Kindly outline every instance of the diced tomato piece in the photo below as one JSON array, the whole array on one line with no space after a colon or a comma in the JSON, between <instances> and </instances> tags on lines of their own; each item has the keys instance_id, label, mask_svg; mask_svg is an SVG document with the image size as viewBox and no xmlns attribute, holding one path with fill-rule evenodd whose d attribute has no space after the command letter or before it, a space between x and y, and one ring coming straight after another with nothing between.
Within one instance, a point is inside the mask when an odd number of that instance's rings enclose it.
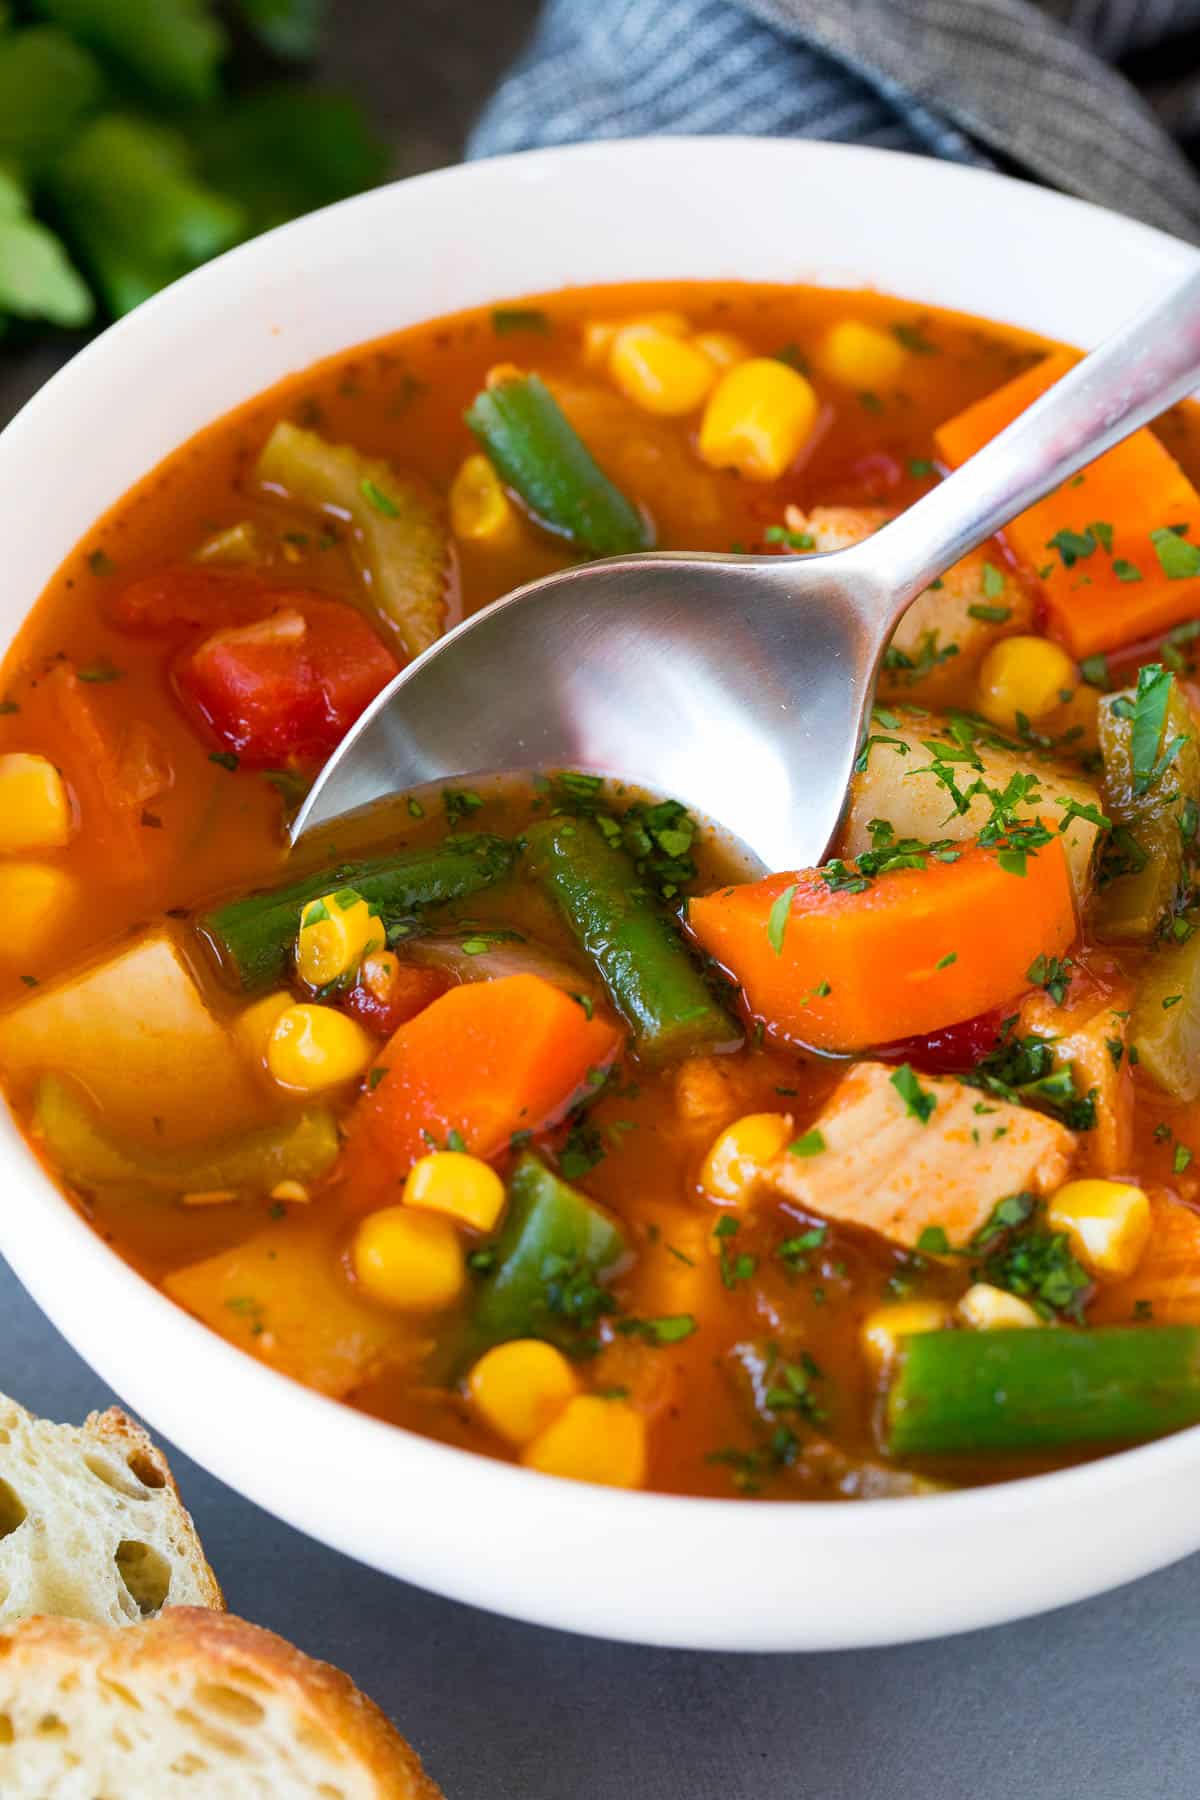
<instances>
[{"instance_id":1,"label":"diced tomato piece","mask_svg":"<svg viewBox=\"0 0 1200 1800\"><path fill-rule=\"evenodd\" d=\"M133 632L159 632L182 627L214 628L232 626L261 616L270 606L309 597L307 591L285 592L268 589L260 580L243 572L186 565L168 567L118 588L104 607L107 615L116 627Z\"/></svg>"},{"instance_id":2,"label":"diced tomato piece","mask_svg":"<svg viewBox=\"0 0 1200 1800\"><path fill-rule=\"evenodd\" d=\"M442 971L397 962L393 974L381 993L375 991L361 976L353 988L348 990L343 1000L344 1007L371 1031L383 1037L389 1037L450 987L452 980Z\"/></svg>"},{"instance_id":3,"label":"diced tomato piece","mask_svg":"<svg viewBox=\"0 0 1200 1800\"><path fill-rule=\"evenodd\" d=\"M998 1043L1005 1014L1002 1008L993 1010L926 1035L907 1038L878 1049L874 1053L877 1059L891 1063L908 1063L922 1072L931 1074L958 1073L969 1070Z\"/></svg>"},{"instance_id":4,"label":"diced tomato piece","mask_svg":"<svg viewBox=\"0 0 1200 1800\"><path fill-rule=\"evenodd\" d=\"M290 757L321 758L333 749L360 713L397 672L399 665L362 617L349 606L301 591L273 596L283 604L253 622L221 629L176 660L175 679L182 697L199 714L222 745L250 765L269 766Z\"/></svg>"}]
</instances>

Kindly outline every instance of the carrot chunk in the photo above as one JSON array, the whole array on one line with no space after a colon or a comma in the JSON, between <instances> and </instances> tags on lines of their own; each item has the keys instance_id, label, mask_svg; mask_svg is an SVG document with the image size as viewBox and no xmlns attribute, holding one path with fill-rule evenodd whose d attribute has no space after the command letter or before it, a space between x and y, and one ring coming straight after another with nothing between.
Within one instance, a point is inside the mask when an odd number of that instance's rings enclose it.
<instances>
[{"instance_id":1,"label":"carrot chunk","mask_svg":"<svg viewBox=\"0 0 1200 1800\"><path fill-rule=\"evenodd\" d=\"M1188 525L1200 544L1200 496L1172 456L1150 429L1141 429L1091 464L1078 476L1017 517L1004 533L1014 552L1041 579L1051 626L1077 659L1163 632L1195 614L1200 607L1200 581L1191 569L1190 540L1182 540L1172 554L1170 527ZM953 467L965 462L1080 360L1073 351L1058 351L940 426L934 436L941 456Z\"/></svg>"},{"instance_id":2,"label":"carrot chunk","mask_svg":"<svg viewBox=\"0 0 1200 1800\"><path fill-rule=\"evenodd\" d=\"M775 875L690 901L687 920L694 936L740 983L750 1010L783 1037L837 1052L884 1044L974 1017L1016 996L1029 986L1027 971L1037 955L1060 955L1077 933L1072 888L1060 836L1027 858L1023 878L1001 866L993 849L969 845L956 860L882 874L859 892L832 889L819 871Z\"/></svg>"},{"instance_id":3,"label":"carrot chunk","mask_svg":"<svg viewBox=\"0 0 1200 1800\"><path fill-rule=\"evenodd\" d=\"M431 1148L462 1148L486 1160L507 1151L513 1133L541 1131L561 1118L596 1070L604 1071L623 1042L619 1028L536 975L517 975L452 988L401 1027L384 1047L350 1120L347 1145L339 1168L353 1211L367 1210L401 1182L412 1164Z\"/></svg>"}]
</instances>

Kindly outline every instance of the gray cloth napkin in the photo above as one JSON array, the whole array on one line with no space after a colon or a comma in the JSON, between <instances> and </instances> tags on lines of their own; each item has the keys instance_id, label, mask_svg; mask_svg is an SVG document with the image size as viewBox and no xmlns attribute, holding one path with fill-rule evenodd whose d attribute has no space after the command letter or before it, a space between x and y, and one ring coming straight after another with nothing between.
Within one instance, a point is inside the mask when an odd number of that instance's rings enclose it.
<instances>
[{"instance_id":1,"label":"gray cloth napkin","mask_svg":"<svg viewBox=\"0 0 1200 1800\"><path fill-rule=\"evenodd\" d=\"M1200 242L1200 177L1177 140L1200 134L1200 0L548 0L535 34L478 122L468 147L471 156L590 138L690 132L746 132L872 143L1009 169Z\"/></svg>"}]
</instances>

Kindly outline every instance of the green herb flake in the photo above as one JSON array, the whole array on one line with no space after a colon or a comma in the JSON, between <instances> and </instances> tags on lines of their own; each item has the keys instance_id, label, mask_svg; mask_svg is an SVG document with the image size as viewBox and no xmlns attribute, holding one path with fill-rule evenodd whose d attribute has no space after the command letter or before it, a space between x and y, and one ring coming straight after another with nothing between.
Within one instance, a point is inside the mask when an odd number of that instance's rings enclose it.
<instances>
[{"instance_id":1,"label":"green herb flake","mask_svg":"<svg viewBox=\"0 0 1200 1800\"><path fill-rule=\"evenodd\" d=\"M522 332L549 335L551 331L551 322L547 314L540 309L519 307L499 307L492 310L491 321L493 332L500 337Z\"/></svg>"},{"instance_id":2,"label":"green herb flake","mask_svg":"<svg viewBox=\"0 0 1200 1800\"><path fill-rule=\"evenodd\" d=\"M922 1088L916 1074L911 1065L905 1063L890 1077L890 1082L904 1103L907 1117L916 1117L922 1125L927 1125L937 1106L936 1094Z\"/></svg>"},{"instance_id":3,"label":"green herb flake","mask_svg":"<svg viewBox=\"0 0 1200 1800\"><path fill-rule=\"evenodd\" d=\"M931 1225L924 1228L918 1238L916 1247L919 1252L926 1255L946 1255L950 1253L951 1246L945 1229L939 1225Z\"/></svg>"},{"instance_id":4,"label":"green herb flake","mask_svg":"<svg viewBox=\"0 0 1200 1800\"><path fill-rule=\"evenodd\" d=\"M990 562L985 562L982 571L982 585L986 598L994 600L1005 592L1006 582L1004 574L994 565Z\"/></svg>"},{"instance_id":5,"label":"green herb flake","mask_svg":"<svg viewBox=\"0 0 1200 1800\"><path fill-rule=\"evenodd\" d=\"M1113 564L1113 570L1119 581L1127 583L1140 582L1143 578L1141 569L1134 563L1122 558L1115 558Z\"/></svg>"},{"instance_id":6,"label":"green herb flake","mask_svg":"<svg viewBox=\"0 0 1200 1800\"><path fill-rule=\"evenodd\" d=\"M1160 565L1167 578L1173 580L1189 578L1200 573L1200 547L1187 541L1180 533L1180 528L1173 526L1164 526L1151 531L1150 538Z\"/></svg>"},{"instance_id":7,"label":"green herb flake","mask_svg":"<svg viewBox=\"0 0 1200 1800\"><path fill-rule=\"evenodd\" d=\"M360 491L374 509L386 518L394 519L400 517L400 510L395 503L370 477L364 476L360 483Z\"/></svg>"},{"instance_id":8,"label":"green herb flake","mask_svg":"<svg viewBox=\"0 0 1200 1800\"><path fill-rule=\"evenodd\" d=\"M1173 1172L1177 1175L1183 1174L1193 1161L1194 1152L1187 1146L1181 1143L1176 1145L1173 1160Z\"/></svg>"},{"instance_id":9,"label":"green herb flake","mask_svg":"<svg viewBox=\"0 0 1200 1800\"><path fill-rule=\"evenodd\" d=\"M210 752L209 761L231 772L236 772L239 767L239 759L237 755L231 752Z\"/></svg>"},{"instance_id":10,"label":"green herb flake","mask_svg":"<svg viewBox=\"0 0 1200 1800\"><path fill-rule=\"evenodd\" d=\"M104 578L115 574L117 565L104 549L98 548L89 553L87 560L91 572L98 578Z\"/></svg>"},{"instance_id":11,"label":"green herb flake","mask_svg":"<svg viewBox=\"0 0 1200 1800\"><path fill-rule=\"evenodd\" d=\"M792 883L777 896L770 909L767 924L767 938L770 946L776 955L781 955L791 906L797 890L797 883Z\"/></svg>"},{"instance_id":12,"label":"green herb flake","mask_svg":"<svg viewBox=\"0 0 1200 1800\"><path fill-rule=\"evenodd\" d=\"M827 1146L823 1135L819 1129L813 1128L789 1144L788 1149L790 1154L802 1158L810 1158L825 1151Z\"/></svg>"},{"instance_id":13,"label":"green herb flake","mask_svg":"<svg viewBox=\"0 0 1200 1800\"><path fill-rule=\"evenodd\" d=\"M1008 606L1002 606L978 603L974 603L968 606L968 615L978 621L991 624L998 624L1006 622L1011 616L1012 608Z\"/></svg>"}]
</instances>

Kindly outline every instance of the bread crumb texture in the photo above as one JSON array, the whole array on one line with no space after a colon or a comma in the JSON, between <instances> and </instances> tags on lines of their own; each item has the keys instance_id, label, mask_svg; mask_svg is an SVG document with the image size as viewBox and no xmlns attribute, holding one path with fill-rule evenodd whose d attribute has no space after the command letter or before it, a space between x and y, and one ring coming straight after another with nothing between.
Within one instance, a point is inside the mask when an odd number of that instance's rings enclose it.
<instances>
[{"instance_id":1,"label":"bread crumb texture","mask_svg":"<svg viewBox=\"0 0 1200 1800\"><path fill-rule=\"evenodd\" d=\"M227 1614L199 1608L170 1608L158 1617L121 1631L76 1620L37 1618L0 1633L0 1792L6 1800L313 1800L442 1800L414 1753L377 1708L340 1671L310 1658L274 1634Z\"/></svg>"},{"instance_id":2,"label":"bread crumb texture","mask_svg":"<svg viewBox=\"0 0 1200 1800\"><path fill-rule=\"evenodd\" d=\"M221 1608L224 1601L188 1513L182 1504L166 1460L143 1429L118 1409L90 1415L81 1428L41 1420L0 1394L0 1627L39 1614L52 1614L111 1626L131 1625L174 1605Z\"/></svg>"}]
</instances>

